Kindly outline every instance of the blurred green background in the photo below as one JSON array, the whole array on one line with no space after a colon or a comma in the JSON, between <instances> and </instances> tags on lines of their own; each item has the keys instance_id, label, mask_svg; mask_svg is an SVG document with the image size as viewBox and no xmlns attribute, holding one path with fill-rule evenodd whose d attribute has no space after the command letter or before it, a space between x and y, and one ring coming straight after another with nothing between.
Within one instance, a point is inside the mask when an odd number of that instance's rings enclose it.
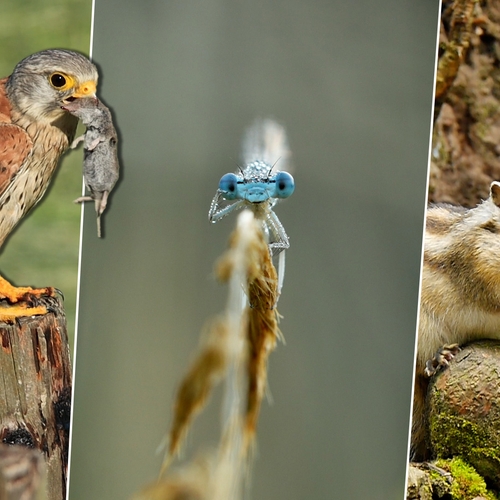
<instances>
[{"instance_id":1,"label":"blurred green background","mask_svg":"<svg viewBox=\"0 0 500 500\"><path fill-rule=\"evenodd\" d=\"M404 491L431 110L438 9L436 0L381 1L299 0L97 0L93 57L101 69L100 95L114 111L121 142L122 178L103 217L104 239L96 239L93 207L85 206L85 211L70 491L71 500L128 498L147 481L154 480L162 458L154 453L169 424L174 391L190 360L205 320L223 309L227 290L213 280L213 264L224 248L236 217L228 217L215 225L208 224L207 213L221 175L236 168L243 131L258 116L273 116L287 127L293 157L296 192L275 209L290 238L285 281L278 309L284 317L280 325L286 340L271 356L269 381L273 404L264 403L258 429L258 451L251 478L251 499L403 499ZM217 442L219 392L214 402L195 424L184 456L189 459L198 447Z\"/></svg>"},{"instance_id":2,"label":"blurred green background","mask_svg":"<svg viewBox=\"0 0 500 500\"><path fill-rule=\"evenodd\" d=\"M80 223L80 207L72 202L82 193L82 154L81 149L66 155L55 177L55 181L43 199L12 234L0 255L0 273L19 286L55 286L64 293L69 336L72 348L75 319ZM0 77L8 76L19 61L32 53L49 48L68 48L88 54L90 45L91 0L3 0L0 9Z\"/></svg>"}]
</instances>

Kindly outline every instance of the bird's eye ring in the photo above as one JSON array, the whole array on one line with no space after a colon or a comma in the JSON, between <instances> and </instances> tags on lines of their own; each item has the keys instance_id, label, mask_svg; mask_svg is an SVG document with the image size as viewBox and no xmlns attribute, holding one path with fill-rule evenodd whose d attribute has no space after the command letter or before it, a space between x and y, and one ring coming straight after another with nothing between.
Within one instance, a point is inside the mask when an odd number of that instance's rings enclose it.
<instances>
[{"instance_id":1,"label":"bird's eye ring","mask_svg":"<svg viewBox=\"0 0 500 500\"><path fill-rule=\"evenodd\" d=\"M67 90L72 87L74 83L73 79L69 76L59 72L53 72L49 77L49 81L52 87L58 90Z\"/></svg>"}]
</instances>

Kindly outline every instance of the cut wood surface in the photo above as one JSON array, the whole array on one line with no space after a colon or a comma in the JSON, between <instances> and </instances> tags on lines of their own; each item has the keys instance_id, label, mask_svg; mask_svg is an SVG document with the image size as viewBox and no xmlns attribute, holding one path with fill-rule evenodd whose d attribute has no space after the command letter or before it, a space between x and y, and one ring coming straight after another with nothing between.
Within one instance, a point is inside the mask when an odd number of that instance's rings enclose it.
<instances>
[{"instance_id":1,"label":"cut wood surface","mask_svg":"<svg viewBox=\"0 0 500 500\"><path fill-rule=\"evenodd\" d=\"M71 366L65 316L59 300L51 297L50 312L44 315L22 318L13 324L0 323L0 367L1 371L0 392L0 437L2 443L22 445L41 450L46 462L46 473L47 497L51 500L64 499L66 493L71 395Z\"/></svg>"}]
</instances>

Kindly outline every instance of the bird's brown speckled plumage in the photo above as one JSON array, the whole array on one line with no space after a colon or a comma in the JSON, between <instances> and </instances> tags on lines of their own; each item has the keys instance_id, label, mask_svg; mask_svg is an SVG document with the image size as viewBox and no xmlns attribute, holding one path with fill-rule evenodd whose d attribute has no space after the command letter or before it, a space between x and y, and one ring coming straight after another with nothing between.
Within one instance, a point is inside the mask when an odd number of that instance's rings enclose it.
<instances>
[{"instance_id":1,"label":"bird's brown speckled plumage","mask_svg":"<svg viewBox=\"0 0 500 500\"><path fill-rule=\"evenodd\" d=\"M44 193L61 155L68 148L71 138L59 128L42 123L33 122L11 108L8 122L0 122L0 246L17 223L41 197ZM0 99L6 99L5 92L1 92ZM73 126L73 136L76 129L76 120L71 120L75 122ZM6 78L0 82L4 90Z\"/></svg>"}]
</instances>

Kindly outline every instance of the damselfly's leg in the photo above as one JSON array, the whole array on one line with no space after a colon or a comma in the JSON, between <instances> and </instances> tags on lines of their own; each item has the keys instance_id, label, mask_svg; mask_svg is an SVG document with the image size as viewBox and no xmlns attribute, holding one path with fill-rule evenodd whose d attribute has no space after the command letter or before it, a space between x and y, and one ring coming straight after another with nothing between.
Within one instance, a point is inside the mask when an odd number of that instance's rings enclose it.
<instances>
[{"instance_id":1,"label":"damselfly's leg","mask_svg":"<svg viewBox=\"0 0 500 500\"><path fill-rule=\"evenodd\" d=\"M289 248L290 246L289 240L283 226L274 212L271 209L266 216L266 222L267 226L271 231L274 237L274 241L269 244L270 251L272 256L279 254L278 267L278 296L280 295L284 280L285 270L285 250Z\"/></svg>"},{"instance_id":2,"label":"damselfly's leg","mask_svg":"<svg viewBox=\"0 0 500 500\"><path fill-rule=\"evenodd\" d=\"M284 250L288 249L290 246L289 239L287 235L283 226L274 212L271 210L267 213L265 221L267 225L274 237L274 241L269 243L269 247L271 250L273 256L277 255Z\"/></svg>"},{"instance_id":3,"label":"damselfly's leg","mask_svg":"<svg viewBox=\"0 0 500 500\"><path fill-rule=\"evenodd\" d=\"M225 206L220 206L221 202L225 200L220 190L218 190L215 195L211 203L210 209L208 214L209 222L215 223L225 216L233 211L241 208L244 206L245 202L242 200L237 201L229 205Z\"/></svg>"},{"instance_id":4,"label":"damselfly's leg","mask_svg":"<svg viewBox=\"0 0 500 500\"><path fill-rule=\"evenodd\" d=\"M278 297L280 296L282 287L283 286L285 271L285 259L286 251L284 250L280 252L278 259Z\"/></svg>"}]
</instances>

